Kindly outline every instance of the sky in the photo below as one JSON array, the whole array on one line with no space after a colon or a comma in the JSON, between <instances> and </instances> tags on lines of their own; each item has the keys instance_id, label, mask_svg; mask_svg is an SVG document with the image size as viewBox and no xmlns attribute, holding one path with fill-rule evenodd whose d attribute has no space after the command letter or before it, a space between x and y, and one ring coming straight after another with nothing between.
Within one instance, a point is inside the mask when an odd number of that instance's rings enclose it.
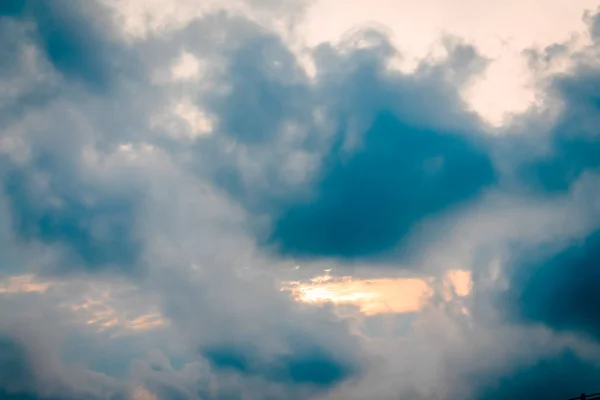
<instances>
[{"instance_id":1,"label":"sky","mask_svg":"<svg viewBox=\"0 0 600 400\"><path fill-rule=\"evenodd\" d=\"M594 0L527 0L490 3L472 0L423 0L418 2L383 0L1 0L0 5L0 400L489 400L532 397L566 399L600 391L600 300L595 291L600 283L600 7Z\"/></svg>"}]
</instances>

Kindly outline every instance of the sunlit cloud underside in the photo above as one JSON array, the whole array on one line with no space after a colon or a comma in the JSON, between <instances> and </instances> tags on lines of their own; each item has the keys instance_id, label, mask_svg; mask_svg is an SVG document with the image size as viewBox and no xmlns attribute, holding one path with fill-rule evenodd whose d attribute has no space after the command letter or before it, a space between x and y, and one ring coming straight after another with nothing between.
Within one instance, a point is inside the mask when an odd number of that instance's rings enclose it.
<instances>
[{"instance_id":1,"label":"sunlit cloud underside","mask_svg":"<svg viewBox=\"0 0 600 400\"><path fill-rule=\"evenodd\" d=\"M282 290L290 292L295 301L311 305L330 303L336 306L354 306L367 317L379 314L408 313L418 312L424 308L435 292L433 278L387 278L363 279L350 276L335 277L327 273L304 281L283 282ZM96 284L87 291L84 297L60 303L62 308L71 311L80 322L93 327L100 331L110 331L114 335L147 331L165 326L167 322L160 312L142 312L115 301L115 292L120 291ZM36 293L43 296L51 289L66 284L50 281L43 281L32 275L10 276L0 282L0 296ZM454 296L464 297L470 294L472 285L470 271L455 270L447 273L443 282L443 296L446 301L451 301Z\"/></svg>"},{"instance_id":2,"label":"sunlit cloud underside","mask_svg":"<svg viewBox=\"0 0 600 400\"><path fill-rule=\"evenodd\" d=\"M285 282L282 290L289 290L296 301L309 304L333 303L335 305L350 305L358 307L359 311L367 316L390 313L408 313L420 311L428 302L434 294L434 278L392 278L360 279L349 276L339 277L334 277L327 273L305 281ZM446 301L450 301L454 295L464 297L470 294L472 285L470 272L457 270L448 272L443 283L443 296Z\"/></svg>"},{"instance_id":3,"label":"sunlit cloud underside","mask_svg":"<svg viewBox=\"0 0 600 400\"><path fill-rule=\"evenodd\" d=\"M0 281L0 296L11 296L29 294L37 294L41 296L46 296L49 300L58 297L57 302L61 309L72 312L77 321L94 328L99 331L107 331L113 336L130 333L146 331L161 327L167 323L161 313L153 310L141 310L125 301L120 301L120 297L135 296L134 288L104 284L96 282L92 284L85 282L64 282L48 280L42 280L31 274L11 276ZM69 289L77 288L84 291L83 296L68 297Z\"/></svg>"}]
</instances>

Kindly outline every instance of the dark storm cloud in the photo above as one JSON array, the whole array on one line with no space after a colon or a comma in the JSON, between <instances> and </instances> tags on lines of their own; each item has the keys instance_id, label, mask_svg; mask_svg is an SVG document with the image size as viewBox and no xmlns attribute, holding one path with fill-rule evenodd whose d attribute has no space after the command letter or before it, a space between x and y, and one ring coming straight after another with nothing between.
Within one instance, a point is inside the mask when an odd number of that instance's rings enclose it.
<instances>
[{"instance_id":1,"label":"dark storm cloud","mask_svg":"<svg viewBox=\"0 0 600 400\"><path fill-rule=\"evenodd\" d=\"M40 372L40 366L35 364L40 361L36 359L37 355L23 343L19 340L4 334L0 334L0 400L78 400L89 399L124 400L123 393L116 393L97 396L88 391L88 388L82 388L81 394L77 394L63 382L54 381L50 386L46 380L47 376Z\"/></svg>"},{"instance_id":2,"label":"dark storm cloud","mask_svg":"<svg viewBox=\"0 0 600 400\"><path fill-rule=\"evenodd\" d=\"M120 194L104 189L96 182L87 183L77 176L75 165L64 164L64 160L57 160L50 156L40 156L27 170L19 169L5 179L4 190L10 203L12 224L18 235L26 241L38 240L44 243L63 245L67 247L69 259L60 270L47 272L61 273L78 266L88 267L92 271L108 266L115 266L124 270L134 269L140 250L140 246L134 235L135 225L135 199L128 193ZM40 188L35 179L40 173L47 177L46 187Z\"/></svg>"},{"instance_id":3,"label":"dark storm cloud","mask_svg":"<svg viewBox=\"0 0 600 400\"><path fill-rule=\"evenodd\" d=\"M470 46L448 44L450 55L444 64L424 63L414 75L407 75L387 70L386 65L394 52L386 37L378 32L366 31L355 34L355 39L371 42L369 49L337 48L324 45L316 51L317 73L314 84L298 71L297 61L283 48L281 43L269 37L246 41L234 54L226 79L231 85L231 90L212 109L220 120L219 128L242 143L249 143L250 151L258 145L271 146L277 151L277 139L286 136L285 125L299 126L303 133L297 148L317 155L318 167L307 183L295 186L277 180L277 169L265 172L269 187L256 193L244 186L240 171L226 167L217 172L217 181L254 212L271 216L272 226L263 243L286 256L304 257L373 258L388 254L423 220L475 199L486 188L494 184L496 176L482 131L482 122L467 110L459 95L459 87L472 74L479 71L484 62ZM315 112L322 112L331 128L327 130L319 128L314 116ZM216 103L205 103L209 108Z\"/></svg>"},{"instance_id":4,"label":"dark storm cloud","mask_svg":"<svg viewBox=\"0 0 600 400\"><path fill-rule=\"evenodd\" d=\"M1 46L0 73L6 80L7 90L0 98L0 139L21 141L26 156L20 159L9 152L0 152L0 190L5 195L10 212L8 220L18 238L29 244L41 242L49 246L56 245L65 250L65 257L46 273L57 273L81 269L97 270L107 266L129 271L135 266L141 245L134 237L136 207L133 191L111 189L95 177L83 157L84 149L113 150L131 123L124 123L118 110L108 110L102 96L112 93L121 70L116 66L130 65L131 58L125 55L123 46L116 43L110 32L111 22L107 11L96 2L42 1L14 1L3 2L0 14ZM79 119L78 113L104 121L90 130ZM31 58L32 45L40 52ZM23 133L16 135L10 132L21 129ZM69 102L76 98L77 108Z\"/></svg>"},{"instance_id":5,"label":"dark storm cloud","mask_svg":"<svg viewBox=\"0 0 600 400\"><path fill-rule=\"evenodd\" d=\"M56 20L42 21L34 15L39 3L28 3L19 17L35 19L38 35L57 33L58 37L34 38L49 63L60 72L66 86L58 94L62 98L42 110L26 110L44 123L38 124L35 118L19 127L24 134L17 138L23 140L27 151L22 160L2 152L2 189L9 216L3 223L9 223L18 243L28 248L40 243L65 255L53 261L51 265L38 272L52 274L106 271L127 273L137 266L142 249L137 237L139 223L138 212L145 202L125 176L102 170L106 150L114 150L127 133L118 114L108 114L105 109L93 108L108 92L90 93L78 90L77 83L82 80L93 88L101 88L108 83L104 67L93 68L87 63L94 63L94 41L79 37L60 36L67 32L76 33L76 29L70 26L70 10L60 13ZM230 336L214 321L219 321L221 315L233 314L235 318L227 322L228 331L246 333L241 326L255 326L254 319L264 321L255 339L261 342L258 353L250 368L237 371L243 380L258 379L280 385L331 387L354 375L358 363L348 361L342 349L333 351L329 347L346 346L348 333L345 325L334 331L329 323L334 316L328 313L321 318L323 333L314 327L307 330L314 322L310 316L291 323L276 323L284 326L284 334L270 322L276 314L256 315L258 308L251 309L247 316L239 312L247 304L254 304L256 298L244 299L241 286L236 294L227 292L227 282L222 282L212 298L206 298L197 287L179 284L160 294L166 299L186 293L180 309L172 312L183 314L184 318L172 318L179 331L185 331L185 325L200 320L209 324L195 325L191 333L194 341L202 342L205 336L216 337ZM95 350L92 345L83 350L76 340L71 340L63 356L72 357L99 371L117 375L125 373L127 360L115 360L114 365L103 365L102 356L89 361ZM262 304L285 302L283 310L276 307L274 312L297 315L288 296L281 296L276 287L270 287L261 294ZM176 255L171 254L164 260L168 269L181 262L185 265L198 261L180 248ZM283 336L285 350L272 349L266 337L278 341ZM14 273L30 273L32 266L24 263L15 265ZM336 332L340 343L325 344L322 338ZM109 101L122 105L123 101L114 90ZM237 266L214 263L211 268L228 270ZM177 209L176 194L169 203L169 211ZM160 226L151 226L151 233L164 234ZM62 26L49 28L48 33L42 25L55 23ZM182 227L182 234L189 236L189 223ZM87 356L73 357L73 351L79 351ZM200 300L205 312L197 315ZM174 389L169 396L186 392ZM220 370L222 363L214 362L215 369ZM3 133L12 140L11 130ZM105 57L99 47L98 57ZM163 255L157 245L156 254ZM210 231L210 237L220 233ZM175 249L182 243L174 243ZM116 168L115 173L124 172ZM17 313L16 307L10 310Z\"/></svg>"},{"instance_id":6,"label":"dark storm cloud","mask_svg":"<svg viewBox=\"0 0 600 400\"><path fill-rule=\"evenodd\" d=\"M18 16L22 14L25 10L26 5L28 0L5 0L0 5L0 16Z\"/></svg>"},{"instance_id":7,"label":"dark storm cloud","mask_svg":"<svg viewBox=\"0 0 600 400\"><path fill-rule=\"evenodd\" d=\"M21 391L32 384L33 372L27 358L26 350L11 338L3 335L0 339L0 388L11 391Z\"/></svg>"},{"instance_id":8,"label":"dark storm cloud","mask_svg":"<svg viewBox=\"0 0 600 400\"><path fill-rule=\"evenodd\" d=\"M0 337L0 400L67 400L67 398L52 396L41 396L35 393L35 388L34 371L33 371L25 348L10 338L4 337Z\"/></svg>"},{"instance_id":9,"label":"dark storm cloud","mask_svg":"<svg viewBox=\"0 0 600 400\"><path fill-rule=\"evenodd\" d=\"M563 105L557 120L551 130L549 141L549 149L547 154L539 157L534 156L523 165L519 172L522 179L542 190L554 192L565 191L580 177L583 172L596 169L600 166L600 132L598 128L600 124L600 72L596 66L581 65L571 74L557 78L552 83L552 89L555 95Z\"/></svg>"},{"instance_id":10,"label":"dark storm cloud","mask_svg":"<svg viewBox=\"0 0 600 400\"><path fill-rule=\"evenodd\" d=\"M255 354L249 346L244 347L234 346L208 347L201 350L202 355L214 366L221 369L229 369L252 376L256 375L271 381L295 384L308 384L325 387L333 386L353 376L357 371L358 367L343 360L338 360L324 348L320 348L313 345L305 345L294 346L293 353L278 356L273 359L264 360L262 354Z\"/></svg>"},{"instance_id":11,"label":"dark storm cloud","mask_svg":"<svg viewBox=\"0 0 600 400\"><path fill-rule=\"evenodd\" d=\"M271 241L279 245L282 253L298 256L331 256L343 258L377 256L393 248L423 219L475 197L494 180L493 168L485 153L467 140L451 134L405 124L392 114L381 113L365 133L363 147L347 160L336 150L326 162L326 169L316 187L314 198L307 202L293 204L276 219Z\"/></svg>"},{"instance_id":12,"label":"dark storm cloud","mask_svg":"<svg viewBox=\"0 0 600 400\"><path fill-rule=\"evenodd\" d=\"M60 260L44 268L43 273L52 274L80 271L98 271L107 267L124 272L135 270L141 249L136 226L140 197L135 184L130 185L108 181L85 160L84 149L96 140L80 125L76 123L71 113L60 107L51 107L51 111L43 111L36 117L52 115L52 119L40 124L26 124L26 129L20 137L26 147L26 161L11 158L9 154L1 154L0 188L8 213L5 223L9 225L17 242L26 245L43 244L60 252ZM23 266L13 265L11 270L23 272ZM7 138L11 140L10 132L7 128ZM31 110L31 115L36 115L37 110Z\"/></svg>"},{"instance_id":13,"label":"dark storm cloud","mask_svg":"<svg viewBox=\"0 0 600 400\"><path fill-rule=\"evenodd\" d=\"M571 58L575 65L568 72L553 74L542 80L545 87L545 98L554 110L549 113L541 112L537 109L518 118L515 125L521 134L506 140L513 157L503 155L514 163L517 179L532 189L553 193L565 193L584 172L597 170L600 165L600 78L600 71L597 62L600 45L598 41L598 23L600 14L588 15L589 32L595 42L587 49L579 53L574 53L567 44L556 44L541 50L530 50L526 52L533 68L552 65L556 60ZM544 127L541 132L540 126ZM517 157L513 156L522 153Z\"/></svg>"},{"instance_id":14,"label":"dark storm cloud","mask_svg":"<svg viewBox=\"0 0 600 400\"><path fill-rule=\"evenodd\" d=\"M511 288L503 297L511 310L527 321L540 322L558 330L573 331L593 336L600 341L600 317L597 312L600 302L596 293L600 285L600 232L597 231L584 239L572 242L567 248L554 252L555 249L544 249L544 255L535 257L533 261L516 262L511 277Z\"/></svg>"},{"instance_id":15,"label":"dark storm cloud","mask_svg":"<svg viewBox=\"0 0 600 400\"><path fill-rule=\"evenodd\" d=\"M228 84L232 86L226 97L217 97L210 104L210 110L219 116L220 124L219 128L242 143L262 143L268 145L270 139L281 132L284 122L301 124L310 119L310 88L300 70L295 58L284 46L277 37L263 35L248 40L240 49L233 51L228 60L227 77Z\"/></svg>"},{"instance_id":16,"label":"dark storm cloud","mask_svg":"<svg viewBox=\"0 0 600 400\"><path fill-rule=\"evenodd\" d=\"M529 365L521 366L512 371L503 371L502 376L497 376L490 385L480 390L473 398L479 400L542 398L568 399L578 397L580 393L597 393L600 382L600 365L582 359L568 350L555 357L542 358ZM485 376L476 376L473 381L486 382L490 378Z\"/></svg>"},{"instance_id":17,"label":"dark storm cloud","mask_svg":"<svg viewBox=\"0 0 600 400\"><path fill-rule=\"evenodd\" d=\"M507 263L509 289L500 296L498 306L505 308L508 316L517 320L544 324L556 330L575 332L600 340L600 320L596 311L600 305L596 292L600 284L600 233L597 226L592 226L587 235L569 238L536 246L514 246L512 255ZM520 171L522 180L539 191L554 194L572 189L573 185L585 175L592 176L597 173L600 166L600 69L595 62L597 55L590 60L580 54L578 63L569 73L551 78L552 95L561 103L562 107L547 137L540 137L540 141L549 140L549 151L544 155L533 155ZM596 181L590 179L591 189L594 194ZM598 43L591 47L592 55L598 48ZM593 222L597 216L590 214L588 219ZM591 20L597 21L598 14Z\"/></svg>"},{"instance_id":18,"label":"dark storm cloud","mask_svg":"<svg viewBox=\"0 0 600 400\"><path fill-rule=\"evenodd\" d=\"M484 135L485 126L461 101L460 90L486 63L471 46L449 42L446 61L424 61L413 75L386 69L395 51L384 34L362 30L340 46L324 45L315 50L316 77L308 78L282 40L247 21L231 23L227 16L210 17L206 37L197 33L205 21L199 21L180 36L147 39L143 46L167 67L179 49L188 48L200 55L204 49L221 70L213 91L204 88L194 95L198 105L216 116L215 132L190 146L147 134L151 112L135 114L133 106L144 102L149 93L161 98L172 95L167 89L126 94L115 89L123 63L130 65L103 25L104 11L96 3L59 1L7 1L0 4L0 29L31 21L31 32L22 25L16 36L0 37L0 54L16 55L24 42L36 44L49 67L63 80L55 81L43 99L31 91L5 110L27 114L31 106L58 97L85 122L77 126L55 109L41 116L43 127L24 127L29 159L18 162L2 153L0 177L15 237L27 245L39 243L66 252L48 272L99 271L112 266L114 271L127 273L144 262L157 272L140 285L157 296L181 346L191 353L189 367L207 361L208 369L180 369L154 365L143 371L143 383L164 399L243 398L244 388L255 398L307 398L360 379L368 357L350 327L327 308L303 309L269 283L238 279L237 268L267 262L246 255L245 241L225 246L219 241L228 219L215 223L206 216L234 213L232 208L198 200L206 189L193 186L208 176L255 217L259 239L264 249L301 258L375 259L391 255L422 222L477 201L486 189L496 186L499 174L490 154L491 141ZM549 251L541 260L515 268L510 291L515 307L508 301L501 305L530 320L540 321L556 329L599 334L592 289L599 280L597 272L599 239L592 235L581 247ZM552 88L566 104L547 138L553 151L517 165L517 179L545 191L566 190L580 174L597 166L598 73L592 66L580 66L574 74L555 79ZM83 159L83 150L113 150L126 139L134 146L146 140L177 160L180 147L193 147L195 163L216 162L212 168L197 168L197 182L163 166L161 157L152 158L153 168L138 176L152 175L155 190L141 193L133 186L115 168L100 179ZM554 378L561 395L588 389L598 368L568 355L517 369L507 369L489 379L494 392L482 392L480 399L527 396L540 387L542 374ZM100 371L126 379L128 362L139 353L123 351L119 360L93 355L103 350L71 341L70 356ZM19 346L0 344L0 368L17 387L27 377L37 353L24 353ZM282 178L283 164L299 152L308 157L292 171L305 179ZM0 386L1 396L38 396L38 390ZM106 96L115 108L97 110L86 98ZM250 171L226 150L240 147L249 160ZM217 390L197 383L207 376L218 376ZM9 61L0 65L1 73L19 71L19 64ZM177 271L187 271L189 264L198 264L204 272L184 274L176 280ZM156 207L142 219L138 211L148 202ZM363 49L350 46L351 40L368 43ZM260 228L266 214L269 224L266 235ZM21 263L18 272L29 272L29 264ZM436 357L426 353L423 361L424 366ZM520 147L520 141L512 141L510 151ZM274 387L282 392L262 396ZM143 257L150 246L153 257ZM428 348L427 339L417 344ZM224 43L217 40L225 30Z\"/></svg>"},{"instance_id":19,"label":"dark storm cloud","mask_svg":"<svg viewBox=\"0 0 600 400\"><path fill-rule=\"evenodd\" d=\"M348 330L347 322L337 317L328 309L303 309L282 293L278 293L271 280L240 279L233 276L224 277L221 272L213 271L207 279L211 284L192 285L178 280L184 277L165 277L162 283L169 286L158 289L164 292L165 314L189 339L191 348L198 359L206 360L218 373L233 373L247 380L258 380L269 385L283 385L290 393L303 387L307 390L330 390L343 382L360 376L362 367L361 362L365 355L358 337ZM291 319L272 316L295 316Z\"/></svg>"},{"instance_id":20,"label":"dark storm cloud","mask_svg":"<svg viewBox=\"0 0 600 400\"><path fill-rule=\"evenodd\" d=\"M118 69L115 61L124 62L124 55L115 44L111 43L110 32L111 26L109 22L107 10L103 9L98 2L72 2L61 0L48 2L35 0L6 0L0 8L0 17L11 18L24 21L33 21L35 27L32 39L38 43L50 63L68 79L72 78L83 82L90 88L96 91L103 91L109 88Z\"/></svg>"}]
</instances>

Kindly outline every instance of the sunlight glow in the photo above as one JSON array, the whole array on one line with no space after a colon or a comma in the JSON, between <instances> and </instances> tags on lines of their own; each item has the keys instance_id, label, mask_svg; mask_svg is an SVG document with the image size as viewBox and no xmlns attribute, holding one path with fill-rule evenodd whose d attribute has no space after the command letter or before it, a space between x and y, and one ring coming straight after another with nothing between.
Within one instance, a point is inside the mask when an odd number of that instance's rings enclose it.
<instances>
[{"instance_id":1,"label":"sunlight glow","mask_svg":"<svg viewBox=\"0 0 600 400\"><path fill-rule=\"evenodd\" d=\"M3 282L0 282L0 294L32 293L43 293L54 284L51 282L35 282L35 276L31 274L27 274L29 275L12 276L7 279Z\"/></svg>"},{"instance_id":2,"label":"sunlight glow","mask_svg":"<svg viewBox=\"0 0 600 400\"><path fill-rule=\"evenodd\" d=\"M349 276L341 277L332 277L327 270L324 275L319 275L307 281L300 281L284 282L282 290L289 290L296 301L311 304L320 304L329 302L338 305L352 305L358 307L362 313L369 316L378 314L393 313L408 313L420 311L427 303L434 294L432 278L392 278L360 279ZM453 293L460 297L468 296L472 290L471 275L469 271L456 270L448 272L444 279L444 299L450 301Z\"/></svg>"},{"instance_id":3,"label":"sunlight glow","mask_svg":"<svg viewBox=\"0 0 600 400\"><path fill-rule=\"evenodd\" d=\"M84 324L95 327L99 331L111 330L114 335L130 332L137 332L149 330L165 325L166 321L158 311L137 309L131 305L120 302L118 298L119 292L128 291L128 288L112 287L105 285L91 285L87 289L83 298L78 298L68 301L58 300L57 306L70 311ZM39 294L53 300L67 294L79 284L86 284L82 282L65 282L43 281L33 274L10 276L0 280L0 296Z\"/></svg>"}]
</instances>

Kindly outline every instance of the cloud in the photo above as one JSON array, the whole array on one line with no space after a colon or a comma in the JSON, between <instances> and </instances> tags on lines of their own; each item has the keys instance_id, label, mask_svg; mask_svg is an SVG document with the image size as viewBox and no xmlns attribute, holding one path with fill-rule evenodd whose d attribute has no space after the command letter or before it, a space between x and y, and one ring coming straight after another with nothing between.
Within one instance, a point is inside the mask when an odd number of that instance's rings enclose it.
<instances>
[{"instance_id":1,"label":"cloud","mask_svg":"<svg viewBox=\"0 0 600 400\"><path fill-rule=\"evenodd\" d=\"M134 42L171 34L181 30L206 16L225 12L272 28L275 26L284 30L289 28L287 24L292 23L303 15L305 8L313 1L299 0L274 1L270 0L250 0L246 1L234 0L210 0L199 3L193 0L177 0L173 1L157 0L102 0L102 4L111 9L119 23L117 28L127 41Z\"/></svg>"},{"instance_id":2,"label":"cloud","mask_svg":"<svg viewBox=\"0 0 600 400\"><path fill-rule=\"evenodd\" d=\"M41 174L47 173L55 167L52 160L44 160L42 155L36 165L35 172L23 173L16 173L5 181L5 190L11 201L13 223L18 234L26 240L36 239L46 243L66 243L70 253L92 268L108 264L116 264L131 268L135 265L139 246L131 237L133 208L133 203L126 198L115 197L106 199L99 187L89 187L88 193L84 193L84 185L78 185L78 190L74 191L61 187L54 175L50 175L50 182L35 182L37 172ZM60 178L71 180L71 184L76 182L77 177L69 177L70 173L65 171Z\"/></svg>"},{"instance_id":3,"label":"cloud","mask_svg":"<svg viewBox=\"0 0 600 400\"><path fill-rule=\"evenodd\" d=\"M57 2L47 5L37 2L9 2L10 8L0 22L11 34L4 39L14 44L8 47L8 56L1 66L13 78L6 82L7 95L0 104L3 130L0 136L0 153L2 166L1 187L6 199L8 219L12 224L14 240L64 246L66 255L61 262L45 271L55 273L78 269L83 264L94 268L100 265L117 264L132 269L139 246L132 237L133 204L130 192L118 194L99 183L86 164L85 153L101 136L90 127L87 118L93 118L80 107L73 107L73 97L83 96L92 101L95 95L86 91L109 89L114 77L109 65L111 58L123 59L116 50L108 54L109 39L96 28L107 16L93 4L73 7L63 2ZM77 82L84 82L83 93Z\"/></svg>"},{"instance_id":4,"label":"cloud","mask_svg":"<svg viewBox=\"0 0 600 400\"><path fill-rule=\"evenodd\" d=\"M517 312L517 314L530 321L540 322L559 330L576 331L591 335L600 339L600 326L595 311L595 288L600 280L595 266L599 263L598 244L598 232L593 232L590 236L570 243L566 248L559 250L554 249L544 251L542 255L529 260L517 261L511 279L512 284L510 290L506 294L507 300Z\"/></svg>"},{"instance_id":5,"label":"cloud","mask_svg":"<svg viewBox=\"0 0 600 400\"><path fill-rule=\"evenodd\" d=\"M108 10L96 2L90 2L74 5L64 1L58 1L50 3L43 3L26 0L8 0L0 11L0 15L16 18L25 22L33 22L34 27L30 32L31 39L37 43L51 65L68 79L80 80L90 89L95 91L106 90L110 88L117 73L121 72L115 62L121 63L128 60L119 47L106 33L112 26Z\"/></svg>"},{"instance_id":6,"label":"cloud","mask_svg":"<svg viewBox=\"0 0 600 400\"><path fill-rule=\"evenodd\" d=\"M487 121L496 126L506 125L512 114L520 114L536 103L536 92L531 82L537 78L527 66L521 52L534 43L543 47L568 40L577 42L577 46L583 46L587 39L585 32L586 27L582 20L583 9L598 7L594 0L578 0L569 7L559 0L545 2L541 12L539 0L497 4L491 8L468 1L456 1L450 4L434 0L429 0L400 6L386 0L376 0L365 6L364 0L349 0L342 5L334 0L314 1L300 25L302 34L301 38L313 46L323 42L337 42L350 30L366 24L378 24L390 32L391 40L402 53L393 64L405 71L411 71L418 65L421 59L431 53L437 53L438 49L432 50L431 44L439 38L441 32L448 33L462 38L473 44L490 62L488 68L463 91L463 97L469 105ZM507 18L511 20L510 26L506 24ZM336 15L335 20L331 20L330 15Z\"/></svg>"},{"instance_id":7,"label":"cloud","mask_svg":"<svg viewBox=\"0 0 600 400\"><path fill-rule=\"evenodd\" d=\"M595 39L594 24L597 13L595 17L587 16L589 33L592 38L591 44L580 50L574 50L568 42L555 44L540 50L535 48L528 50L529 58L538 70L539 78L536 86L541 92L538 106L518 117L508 130L518 134L508 140L507 149L513 152L513 157L502 156L514 163L514 175L531 189L558 193L568 191L572 184L584 174L598 169L598 136L596 128L598 121L598 105L597 96L600 77L598 67L598 43Z\"/></svg>"},{"instance_id":8,"label":"cloud","mask_svg":"<svg viewBox=\"0 0 600 400\"><path fill-rule=\"evenodd\" d=\"M196 360L205 359L218 371L237 373L245 379L257 378L269 384L285 384L289 386L286 390L292 392L294 386L307 385L315 390L330 389L342 381L359 375L361 368L360 360L365 356L362 352L359 339L349 331L346 322L336 317L327 309L307 309L293 303L289 297L272 286L273 282L268 277L258 278L238 278L222 272L216 273L202 268L197 272L206 277L201 281L197 275L163 278L163 285L155 290L160 290L164 304L165 316L183 333L184 343ZM293 319L272 320L275 315L294 315ZM185 279L187 284L179 280Z\"/></svg>"},{"instance_id":9,"label":"cloud","mask_svg":"<svg viewBox=\"0 0 600 400\"><path fill-rule=\"evenodd\" d=\"M258 375L274 381L287 381L298 384L306 383L321 386L330 386L349 378L354 372L354 366L347 365L332 358L325 349L320 348L310 349L300 345L296 352L278 357L273 360L264 361L252 355L252 350L248 348L239 350L232 346L228 346L224 348L216 347L202 349L201 352L207 360L218 368L231 369L247 375Z\"/></svg>"},{"instance_id":10,"label":"cloud","mask_svg":"<svg viewBox=\"0 0 600 400\"><path fill-rule=\"evenodd\" d=\"M596 136L597 43L575 54L568 45L550 48L542 58L571 57L575 66L561 75L549 73L540 78L548 103L495 131L467 106L460 95L490 63L476 48L454 37L441 40L444 56L426 58L409 74L389 67L399 54L388 34L376 29L356 29L339 43L324 43L308 52L315 73L308 75L291 40L293 24L284 36L280 23L295 19L301 3L252 2L250 14L231 9L193 13L181 24L152 18L135 39L111 30L121 17L144 17L153 10L118 9L117 2L87 3L12 1L0 5L1 51L0 121L0 279L0 338L0 397L64 399L281 399L397 398L401 394L427 399L518 397L539 389L542 374L554 377L560 394L571 397L593 385L598 362L598 328L591 304L598 231ZM344 315L332 304L304 304L280 289L283 281L332 267L362 276L351 278L359 290L370 282L382 285L409 269L413 279L433 278L428 302L410 302L408 315ZM466 286L449 289L448 271L461 269ZM410 296L409 289L393 287L393 294ZM159 9L160 2L144 2L140 6ZM589 17L593 36L597 17Z\"/></svg>"},{"instance_id":11,"label":"cloud","mask_svg":"<svg viewBox=\"0 0 600 400\"><path fill-rule=\"evenodd\" d=\"M598 111L597 97L599 74L597 69L590 66L580 65L574 73L565 76L554 80L552 84L558 99L562 105L560 112L548 138L548 150L546 154L524 163L520 173L525 178L532 184L543 190L554 191L565 191L583 172L599 168L598 157L600 153L595 128L598 122L597 109Z\"/></svg>"},{"instance_id":12,"label":"cloud","mask_svg":"<svg viewBox=\"0 0 600 400\"><path fill-rule=\"evenodd\" d=\"M550 86L553 90L554 99L559 101L560 109L547 136L540 136L541 140L550 143L545 154L532 156L524 165L523 179L540 192L560 193L577 188L579 199L588 198L579 208L589 223L583 231L548 242L515 245L507 262L507 287L498 301L506 306L508 317L531 323L541 323L559 331L572 331L598 339L600 334L597 319L592 311L594 300L593 287L599 281L595 270L599 256L596 251L598 238L597 212L595 194L600 151L596 125L600 105L597 101L600 78L596 57L597 43L593 43L590 47L576 57L577 63L570 72L550 79ZM590 34L594 35L593 21Z\"/></svg>"},{"instance_id":13,"label":"cloud","mask_svg":"<svg viewBox=\"0 0 600 400\"><path fill-rule=\"evenodd\" d=\"M572 353L567 351L552 358L543 358L530 365L524 366L502 377L497 378L496 382L484 389L473 398L480 399L496 399L536 397L550 396L560 398L574 398L580 393L595 393L597 389L599 368L598 364L583 360Z\"/></svg>"},{"instance_id":14,"label":"cloud","mask_svg":"<svg viewBox=\"0 0 600 400\"><path fill-rule=\"evenodd\" d=\"M394 51L384 34L374 31L360 31L339 47L324 45L315 51L317 70L313 83L302 73L294 57L274 38L259 34L252 40L245 40L230 56L224 80L230 85L218 99L202 97L200 103L214 114L218 120L216 133L226 135L235 141L236 147L248 154L248 164L234 160L216 173L216 182L238 198L253 214L268 216L272 223L263 243L288 256L305 257L374 258L391 253L420 221L477 198L485 188L494 184L496 176L484 135L482 122L466 108L457 91L461 84L480 69L482 61L470 46L448 41L448 59L440 64L425 62L415 74L407 75L386 70L386 63ZM286 156L296 153L305 155L305 162L298 165L301 180L288 180L275 160L285 163L292 161ZM272 155L266 155L263 146L275 149Z\"/></svg>"},{"instance_id":15,"label":"cloud","mask_svg":"<svg viewBox=\"0 0 600 400\"><path fill-rule=\"evenodd\" d=\"M27 385L31 374L28 370L28 366L26 361L26 357L23 349L9 339L5 339L1 345L2 349L3 359L1 364L3 371L2 376L3 382L2 386L10 385L12 387L20 389Z\"/></svg>"},{"instance_id":16,"label":"cloud","mask_svg":"<svg viewBox=\"0 0 600 400\"><path fill-rule=\"evenodd\" d=\"M451 207L473 198L486 186L493 182L494 174L490 163L484 154L462 139L428 130L405 125L393 116L384 114L378 116L373 124L365 134L363 147L347 159L336 151L326 160L327 170L316 186L314 197L307 201L294 203L284 210L276 220L270 241L280 246L283 254L313 257L330 256L343 258L377 256L394 249L423 218L445 211Z\"/></svg>"},{"instance_id":17,"label":"cloud","mask_svg":"<svg viewBox=\"0 0 600 400\"><path fill-rule=\"evenodd\" d=\"M99 399L118 398L123 395L126 387L108 376L84 367L69 363L62 352L66 335L76 335L78 329L53 302L36 294L3 296L2 302L8 307L2 311L0 330L2 332L0 366L0 392L9 398L56 399L73 399L82 398ZM36 310L38 314L31 310Z\"/></svg>"}]
</instances>

